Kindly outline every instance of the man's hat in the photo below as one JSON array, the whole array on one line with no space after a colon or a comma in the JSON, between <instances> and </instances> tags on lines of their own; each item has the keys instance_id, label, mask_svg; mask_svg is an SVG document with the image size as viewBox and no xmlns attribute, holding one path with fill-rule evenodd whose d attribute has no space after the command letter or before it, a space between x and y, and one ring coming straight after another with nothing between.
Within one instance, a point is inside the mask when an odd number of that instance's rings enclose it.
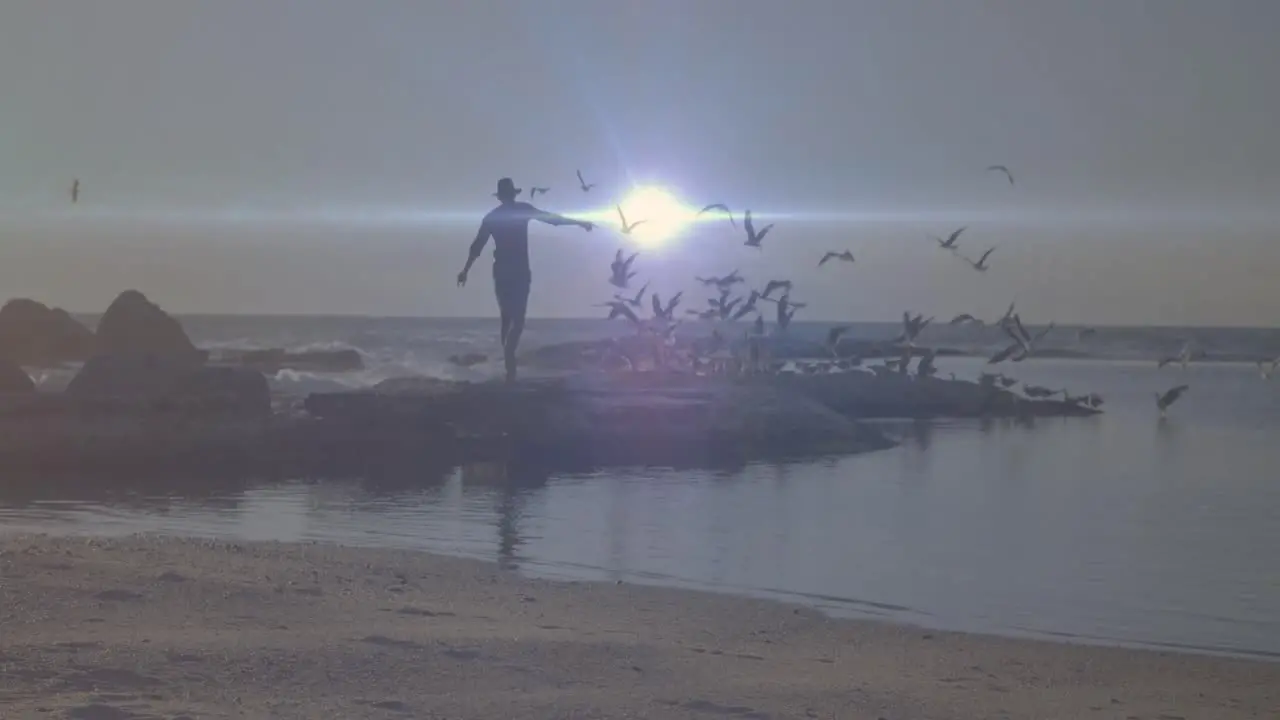
<instances>
[{"instance_id":1,"label":"man's hat","mask_svg":"<svg viewBox=\"0 0 1280 720\"><path fill-rule=\"evenodd\" d=\"M505 195L514 197L521 193L523 189L515 187L513 180L507 176L499 180L497 184L497 191L493 194L499 198Z\"/></svg>"}]
</instances>

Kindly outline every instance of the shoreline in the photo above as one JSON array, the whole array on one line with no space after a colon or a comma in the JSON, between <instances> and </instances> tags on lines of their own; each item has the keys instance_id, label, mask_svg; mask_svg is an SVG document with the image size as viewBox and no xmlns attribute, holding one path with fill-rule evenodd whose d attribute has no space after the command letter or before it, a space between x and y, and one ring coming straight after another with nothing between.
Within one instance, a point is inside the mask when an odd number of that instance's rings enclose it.
<instances>
[{"instance_id":1,"label":"shoreline","mask_svg":"<svg viewBox=\"0 0 1280 720\"><path fill-rule=\"evenodd\" d=\"M413 551L364 549L326 544L230 543L158 535L100 538L0 534L0 703L7 717L224 717L507 717L974 718L1263 718L1280 706L1280 664L1231 657L948 632L876 620L842 619L776 601L669 587L542 579L502 570L496 564Z\"/></svg>"}]
</instances>

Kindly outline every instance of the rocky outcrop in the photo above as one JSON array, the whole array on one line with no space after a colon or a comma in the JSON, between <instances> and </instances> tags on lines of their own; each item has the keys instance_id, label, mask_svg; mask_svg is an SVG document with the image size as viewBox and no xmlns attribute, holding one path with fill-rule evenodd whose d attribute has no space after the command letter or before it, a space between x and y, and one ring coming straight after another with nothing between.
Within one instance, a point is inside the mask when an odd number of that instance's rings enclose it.
<instances>
[{"instance_id":1,"label":"rocky outcrop","mask_svg":"<svg viewBox=\"0 0 1280 720\"><path fill-rule=\"evenodd\" d=\"M653 364L654 346L652 339L636 335L626 335L614 338L556 343L533 348L521 356L521 366L552 371L573 372L615 369L619 367L618 359L625 356L635 367L647 367ZM910 348L893 342L858 339L843 339L839 345L838 356L845 358L877 359L882 358L899 358L908 350L914 358L927 352L923 347ZM813 359L829 360L832 354L822 343L807 339L783 336L769 338L769 354L774 361ZM698 348L701 355L709 355L712 346L710 337L695 338L678 338L676 349ZM933 348L938 357L963 356L966 352L953 348ZM740 338L725 340L732 349L742 344Z\"/></svg>"},{"instance_id":2,"label":"rocky outcrop","mask_svg":"<svg viewBox=\"0 0 1280 720\"><path fill-rule=\"evenodd\" d=\"M0 395L9 396L16 396L33 395L36 391L36 386L31 377L19 366L9 361L0 359Z\"/></svg>"},{"instance_id":3,"label":"rocky outcrop","mask_svg":"<svg viewBox=\"0 0 1280 720\"><path fill-rule=\"evenodd\" d=\"M111 303L100 320L96 332L97 352L101 354L143 354L185 358L194 362L202 362L207 354L195 347L178 321L168 314L137 290L125 290Z\"/></svg>"},{"instance_id":4,"label":"rocky outcrop","mask_svg":"<svg viewBox=\"0 0 1280 720\"><path fill-rule=\"evenodd\" d=\"M19 298L8 301L0 309L0 357L20 365L42 367L50 367L69 362L82 362L92 355L95 349L94 333L63 310L49 307L30 299Z\"/></svg>"},{"instance_id":5,"label":"rocky outcrop","mask_svg":"<svg viewBox=\"0 0 1280 720\"><path fill-rule=\"evenodd\" d=\"M140 409L178 411L197 416L220 414L251 417L270 415L271 399L268 383L260 372L242 368L209 367L192 364L187 357L162 354L100 354L90 359L72 380L65 391L70 398L86 401L112 401L119 407L135 406Z\"/></svg>"},{"instance_id":6,"label":"rocky outcrop","mask_svg":"<svg viewBox=\"0 0 1280 720\"><path fill-rule=\"evenodd\" d=\"M357 371L364 369L363 356L355 349L324 350L291 352L283 349L275 348L256 350L223 350L213 360L214 364L255 369L266 374L274 374L284 369L316 373L333 373Z\"/></svg>"},{"instance_id":7,"label":"rocky outcrop","mask_svg":"<svg viewBox=\"0 0 1280 720\"><path fill-rule=\"evenodd\" d=\"M765 382L786 391L806 396L825 405L847 417L858 419L925 418L959 418L1029 416L1088 416L1098 414L1099 410L1061 401L1025 399L1005 390L969 381L922 378L894 373L876 374L855 371L841 373L806 375L789 373L752 379L751 382Z\"/></svg>"},{"instance_id":8,"label":"rocky outcrop","mask_svg":"<svg viewBox=\"0 0 1280 720\"><path fill-rule=\"evenodd\" d=\"M629 374L623 383L614 374L522 382L512 386L497 383L432 385L398 391L311 394L304 406L311 415L349 427L351 433L382 432L387 425L418 427L425 433L442 433L447 429L478 452L502 452L565 463L602 464L665 464L864 451L890 447L895 443L875 429L858 424L811 400L765 386L652 374Z\"/></svg>"}]
</instances>

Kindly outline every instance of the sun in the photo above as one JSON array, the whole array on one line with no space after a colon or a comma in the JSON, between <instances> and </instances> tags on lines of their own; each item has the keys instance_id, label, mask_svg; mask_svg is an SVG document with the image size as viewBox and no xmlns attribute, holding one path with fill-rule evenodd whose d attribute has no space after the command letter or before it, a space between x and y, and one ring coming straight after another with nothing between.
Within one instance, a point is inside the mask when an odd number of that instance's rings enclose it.
<instances>
[{"instance_id":1,"label":"sun","mask_svg":"<svg viewBox=\"0 0 1280 720\"><path fill-rule=\"evenodd\" d=\"M698 218L696 211L686 206L667 190L656 186L640 186L631 190L619 204L628 223L637 223L629 236L644 246L658 246L677 236ZM614 224L621 226L621 221L615 208L612 214Z\"/></svg>"}]
</instances>

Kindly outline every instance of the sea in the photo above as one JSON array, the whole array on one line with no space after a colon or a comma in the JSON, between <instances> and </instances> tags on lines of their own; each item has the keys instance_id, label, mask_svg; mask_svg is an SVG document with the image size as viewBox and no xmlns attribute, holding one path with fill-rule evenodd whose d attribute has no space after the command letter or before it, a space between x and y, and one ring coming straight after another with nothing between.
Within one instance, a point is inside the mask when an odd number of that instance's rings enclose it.
<instances>
[{"instance_id":1,"label":"sea","mask_svg":"<svg viewBox=\"0 0 1280 720\"><path fill-rule=\"evenodd\" d=\"M113 490L88 478L73 491L0 483L0 531L106 535L154 532L244 540L329 541L362 546L417 549L493 561L516 571L554 578L665 585L768 598L815 607L836 616L868 618L935 628L1280 660L1280 373L1265 379L1256 361L1280 357L1280 330L1244 328L1062 327L1050 333L1043 357L1001 367L1024 382L1104 396L1103 414L1098 417L880 423L903 442L895 449L857 455L707 468L619 467L560 473L490 464L427 470L409 479L236 479L213 489ZM338 376L282 371L269 379L278 392L297 393L365 387L387 378L420 375L479 381L499 375L496 361L465 369L450 364L449 355L476 352L499 358L496 320L329 317L186 317L179 318L198 345L209 348L358 349L367 368ZM623 329L600 320L530 320L522 347L606 337ZM983 354L1008 343L997 329L943 326L927 328L920 342ZM982 357L940 357L939 374L972 379L989 368ZM900 327L893 323L860 323L849 332L852 337L892 338ZM1182 383L1190 388L1162 419L1154 395ZM789 332L821 339L830 324L796 322ZM1193 362L1156 365L1189 342L1195 350ZM37 379L51 389L68 379L51 370Z\"/></svg>"}]
</instances>

